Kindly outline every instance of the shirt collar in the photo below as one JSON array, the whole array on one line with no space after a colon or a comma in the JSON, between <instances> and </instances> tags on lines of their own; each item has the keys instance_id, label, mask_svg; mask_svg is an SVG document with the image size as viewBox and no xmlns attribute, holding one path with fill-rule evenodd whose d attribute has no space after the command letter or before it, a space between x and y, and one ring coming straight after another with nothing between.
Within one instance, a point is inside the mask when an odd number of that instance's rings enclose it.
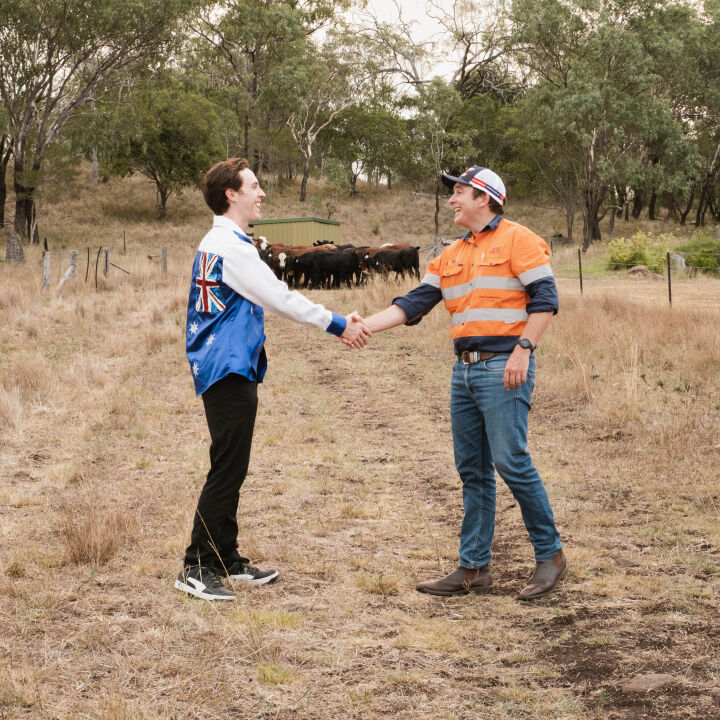
<instances>
[{"instance_id":1,"label":"shirt collar","mask_svg":"<svg viewBox=\"0 0 720 720\"><path fill-rule=\"evenodd\" d=\"M246 237L250 237L247 234L239 225L229 218L225 216L219 216L215 215L213 219L213 227L220 227L228 229L234 232L239 232Z\"/></svg>"},{"instance_id":2,"label":"shirt collar","mask_svg":"<svg viewBox=\"0 0 720 720\"><path fill-rule=\"evenodd\" d=\"M503 218L503 216L497 213L493 218L477 235L479 235L487 231L495 230ZM472 239L475 235L470 230L463 238L463 240L468 241Z\"/></svg>"}]
</instances>

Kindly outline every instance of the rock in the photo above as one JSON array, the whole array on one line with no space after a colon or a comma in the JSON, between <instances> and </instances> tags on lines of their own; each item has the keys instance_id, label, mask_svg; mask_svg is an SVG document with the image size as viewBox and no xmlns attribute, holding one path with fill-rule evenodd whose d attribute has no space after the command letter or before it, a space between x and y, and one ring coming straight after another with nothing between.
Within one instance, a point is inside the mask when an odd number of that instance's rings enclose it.
<instances>
[{"instance_id":1,"label":"rock","mask_svg":"<svg viewBox=\"0 0 720 720\"><path fill-rule=\"evenodd\" d=\"M686 253L674 253L670 255L671 264L678 269L686 270L687 266L685 257Z\"/></svg>"},{"instance_id":2,"label":"rock","mask_svg":"<svg viewBox=\"0 0 720 720\"><path fill-rule=\"evenodd\" d=\"M656 280L664 280L664 276L651 272L648 267L644 265L637 265L628 269L627 273L634 277L639 277L651 279Z\"/></svg>"},{"instance_id":3,"label":"rock","mask_svg":"<svg viewBox=\"0 0 720 720\"><path fill-rule=\"evenodd\" d=\"M666 674L642 674L636 676L629 681L621 685L620 689L625 692L648 692L664 688L675 683L676 679L672 675Z\"/></svg>"},{"instance_id":4,"label":"rock","mask_svg":"<svg viewBox=\"0 0 720 720\"><path fill-rule=\"evenodd\" d=\"M637 567L641 564L627 558L619 557L616 560L617 564L624 567Z\"/></svg>"}]
</instances>

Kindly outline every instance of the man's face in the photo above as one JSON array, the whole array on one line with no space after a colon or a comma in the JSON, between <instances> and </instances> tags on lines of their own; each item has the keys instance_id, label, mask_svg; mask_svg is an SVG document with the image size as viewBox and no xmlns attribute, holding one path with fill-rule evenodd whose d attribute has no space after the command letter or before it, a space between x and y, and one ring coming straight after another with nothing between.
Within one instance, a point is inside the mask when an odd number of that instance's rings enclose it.
<instances>
[{"instance_id":1,"label":"man's face","mask_svg":"<svg viewBox=\"0 0 720 720\"><path fill-rule=\"evenodd\" d=\"M473 198L473 188L467 185L460 183L455 183L453 193L448 202L454 213L454 224L470 229L473 229L481 220L480 216L484 208L488 202L488 197L484 194L480 194L479 198Z\"/></svg>"},{"instance_id":2,"label":"man's face","mask_svg":"<svg viewBox=\"0 0 720 720\"><path fill-rule=\"evenodd\" d=\"M262 200L265 196L254 173L249 168L245 168L240 173L242 180L241 188L237 191L229 190L228 195L234 217L240 220L240 225L245 228L252 222L261 218L261 206Z\"/></svg>"}]
</instances>

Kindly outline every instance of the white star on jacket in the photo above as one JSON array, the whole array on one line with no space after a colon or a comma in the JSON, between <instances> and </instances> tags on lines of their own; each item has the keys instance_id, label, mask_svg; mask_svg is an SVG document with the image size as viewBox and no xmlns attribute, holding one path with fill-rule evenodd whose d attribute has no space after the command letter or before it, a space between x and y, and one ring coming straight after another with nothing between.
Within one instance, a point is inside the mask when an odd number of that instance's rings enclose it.
<instances>
[{"instance_id":1,"label":"white star on jacket","mask_svg":"<svg viewBox=\"0 0 720 720\"><path fill-rule=\"evenodd\" d=\"M198 330L198 322L194 322L189 326L189 330L192 335L196 334Z\"/></svg>"},{"instance_id":2,"label":"white star on jacket","mask_svg":"<svg viewBox=\"0 0 720 720\"><path fill-rule=\"evenodd\" d=\"M197 362L195 362L192 367L192 369L194 376L198 376L199 372L199 366Z\"/></svg>"},{"instance_id":3,"label":"white star on jacket","mask_svg":"<svg viewBox=\"0 0 720 720\"><path fill-rule=\"evenodd\" d=\"M206 346L210 347L213 343L215 339L215 335L214 334L210 334L206 342Z\"/></svg>"}]
</instances>

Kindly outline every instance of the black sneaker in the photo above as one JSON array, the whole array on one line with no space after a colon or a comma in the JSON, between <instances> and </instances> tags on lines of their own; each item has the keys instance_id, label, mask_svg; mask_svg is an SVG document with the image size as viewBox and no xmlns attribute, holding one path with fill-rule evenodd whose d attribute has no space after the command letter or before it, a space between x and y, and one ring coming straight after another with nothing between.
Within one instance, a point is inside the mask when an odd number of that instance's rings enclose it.
<instances>
[{"instance_id":1,"label":"black sneaker","mask_svg":"<svg viewBox=\"0 0 720 720\"><path fill-rule=\"evenodd\" d=\"M278 570L261 570L243 562L237 561L227 568L227 576L233 580L248 582L255 585L267 584L276 580L279 574Z\"/></svg>"},{"instance_id":2,"label":"black sneaker","mask_svg":"<svg viewBox=\"0 0 720 720\"><path fill-rule=\"evenodd\" d=\"M225 587L213 570L197 566L185 568L179 574L174 586L178 590L199 598L209 600L235 600L235 595Z\"/></svg>"}]
</instances>

